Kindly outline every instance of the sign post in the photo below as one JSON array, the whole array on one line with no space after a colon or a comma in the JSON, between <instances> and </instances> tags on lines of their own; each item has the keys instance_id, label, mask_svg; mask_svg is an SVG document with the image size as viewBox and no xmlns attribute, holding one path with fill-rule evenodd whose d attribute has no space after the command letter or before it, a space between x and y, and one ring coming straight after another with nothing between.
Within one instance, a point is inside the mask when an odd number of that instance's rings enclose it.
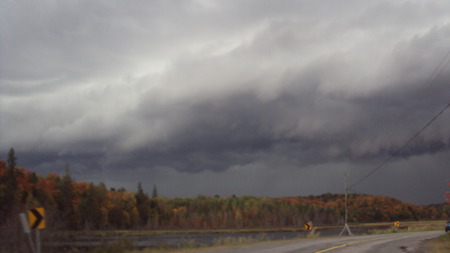
<instances>
[{"instance_id":1,"label":"sign post","mask_svg":"<svg viewBox=\"0 0 450 253\"><path fill-rule=\"evenodd\" d=\"M28 226L28 222L25 213L20 213L19 215L21 223L25 233L27 234L28 239L30 247L33 253L36 253L36 250L32 240L30 227Z\"/></svg>"},{"instance_id":2,"label":"sign post","mask_svg":"<svg viewBox=\"0 0 450 253\"><path fill-rule=\"evenodd\" d=\"M36 253L41 253L41 245L40 234L40 230L36 230Z\"/></svg>"},{"instance_id":3,"label":"sign post","mask_svg":"<svg viewBox=\"0 0 450 253\"><path fill-rule=\"evenodd\" d=\"M395 221L394 224L394 230L397 231L398 230L400 226L400 222L399 221Z\"/></svg>"},{"instance_id":4,"label":"sign post","mask_svg":"<svg viewBox=\"0 0 450 253\"><path fill-rule=\"evenodd\" d=\"M46 224L45 223L45 213L44 208L36 208L28 210L28 214L29 220L29 224L31 228L36 230L36 253L41 253L40 229L44 229Z\"/></svg>"}]
</instances>

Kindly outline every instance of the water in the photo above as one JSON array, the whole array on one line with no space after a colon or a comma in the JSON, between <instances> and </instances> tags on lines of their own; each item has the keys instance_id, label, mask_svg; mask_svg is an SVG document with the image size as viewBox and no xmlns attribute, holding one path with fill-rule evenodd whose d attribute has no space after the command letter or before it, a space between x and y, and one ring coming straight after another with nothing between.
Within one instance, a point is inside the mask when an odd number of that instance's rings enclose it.
<instances>
[{"instance_id":1,"label":"water","mask_svg":"<svg viewBox=\"0 0 450 253\"><path fill-rule=\"evenodd\" d=\"M175 248L188 246L193 247L217 245L236 242L250 242L261 241L282 240L306 238L310 231L279 231L277 232L250 232L210 233L178 233L132 236L111 236L107 237L93 236L79 236L74 238L70 241L46 243L44 246L51 248L92 248L101 246L107 244L123 241L130 242L137 248L161 247L171 247ZM336 236L340 233L341 229L321 229L314 232L323 236ZM366 233L369 228L351 228L352 232L356 235Z\"/></svg>"}]
</instances>

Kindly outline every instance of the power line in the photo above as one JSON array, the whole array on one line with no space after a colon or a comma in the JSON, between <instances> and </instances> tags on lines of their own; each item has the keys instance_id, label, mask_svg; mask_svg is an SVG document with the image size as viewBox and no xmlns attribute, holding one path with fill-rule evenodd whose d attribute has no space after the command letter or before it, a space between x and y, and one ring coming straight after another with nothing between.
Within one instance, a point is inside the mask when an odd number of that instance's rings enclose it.
<instances>
[{"instance_id":1,"label":"power line","mask_svg":"<svg viewBox=\"0 0 450 253\"><path fill-rule=\"evenodd\" d=\"M430 76L425 84L425 87L421 90L423 91L419 92L416 98L419 97L424 94L426 90L433 86L438 77L441 73L448 65L450 63L450 59L448 59L444 66L443 64L450 54L450 49L438 65Z\"/></svg>"},{"instance_id":2,"label":"power line","mask_svg":"<svg viewBox=\"0 0 450 253\"><path fill-rule=\"evenodd\" d=\"M416 94L413 96L412 103L408 103L406 107L397 114L399 115L404 114L406 113L414 107L418 102L431 88L434 85L438 78L441 74L447 67L450 63L450 48L443 57L439 63L433 70L433 71L424 84L422 88L418 90ZM396 121L395 119L393 123L398 123L401 121L400 117L396 117ZM392 131L388 131L386 136L391 137L392 135ZM370 149L375 144L373 141L370 145ZM390 127L391 130L393 130L393 127Z\"/></svg>"},{"instance_id":3,"label":"power line","mask_svg":"<svg viewBox=\"0 0 450 253\"><path fill-rule=\"evenodd\" d=\"M414 135L404 144L386 159L382 162L370 172L368 174L361 178L348 188L351 188L358 184L373 174L381 168L402 150L406 146L421 133L436 119L450 106L450 104L448 104L436 115L420 130ZM435 68L425 84L425 86L422 91L417 94L416 98L421 96L428 89L432 86L440 75L443 70L447 67L450 62L449 58L445 64L446 59L450 56L450 49Z\"/></svg>"},{"instance_id":4,"label":"power line","mask_svg":"<svg viewBox=\"0 0 450 253\"><path fill-rule=\"evenodd\" d=\"M365 176L361 178L349 187L350 188L351 188L360 183L367 178L373 174L381 168L395 156L414 139L419 135L439 117L446 109L450 107L450 103L449 103L437 114L421 129L415 134L406 142L392 154L366 175Z\"/></svg>"}]
</instances>

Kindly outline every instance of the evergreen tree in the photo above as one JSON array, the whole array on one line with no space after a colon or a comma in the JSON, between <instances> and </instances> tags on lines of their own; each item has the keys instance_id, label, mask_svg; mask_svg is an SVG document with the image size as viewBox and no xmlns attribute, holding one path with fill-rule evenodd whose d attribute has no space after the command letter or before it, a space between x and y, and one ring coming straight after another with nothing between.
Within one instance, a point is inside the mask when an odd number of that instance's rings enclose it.
<instances>
[{"instance_id":1,"label":"evergreen tree","mask_svg":"<svg viewBox=\"0 0 450 253\"><path fill-rule=\"evenodd\" d=\"M138 190L136 194L135 195L137 209L139 214L140 220L141 225L147 225L149 216L150 209L150 205L148 196L144 192L142 186L142 185L139 181L138 186Z\"/></svg>"},{"instance_id":2,"label":"evergreen tree","mask_svg":"<svg viewBox=\"0 0 450 253\"><path fill-rule=\"evenodd\" d=\"M107 218L102 209L106 202L107 198L107 193L105 185L103 183L96 187L93 183L90 183L88 189L82 194L78 208L81 218L81 222L85 229L102 229L106 223Z\"/></svg>"},{"instance_id":3,"label":"evergreen tree","mask_svg":"<svg viewBox=\"0 0 450 253\"><path fill-rule=\"evenodd\" d=\"M149 221L149 225L156 229L157 228L158 228L160 224L160 220L163 212L161 210L158 198L158 192L156 186L157 185L154 185L152 195L152 197L150 201L150 206Z\"/></svg>"},{"instance_id":4,"label":"evergreen tree","mask_svg":"<svg viewBox=\"0 0 450 253\"><path fill-rule=\"evenodd\" d=\"M67 165L66 169L66 173L62 179L56 186L59 191L56 197L56 200L59 212L60 212L62 221L66 223L69 229L77 229L77 220L75 216L75 211L74 204L75 196L73 188L73 181L70 173L70 169Z\"/></svg>"},{"instance_id":5,"label":"evergreen tree","mask_svg":"<svg viewBox=\"0 0 450 253\"><path fill-rule=\"evenodd\" d=\"M8 217L15 206L16 205L17 189L18 188L16 163L17 159L15 152L13 148L11 148L8 154L6 170L4 175L0 181L0 214L4 217Z\"/></svg>"},{"instance_id":6,"label":"evergreen tree","mask_svg":"<svg viewBox=\"0 0 450 253\"><path fill-rule=\"evenodd\" d=\"M152 198L157 198L158 197L158 193L156 185L154 185L152 194Z\"/></svg>"},{"instance_id":7,"label":"evergreen tree","mask_svg":"<svg viewBox=\"0 0 450 253\"><path fill-rule=\"evenodd\" d=\"M15 155L15 152L13 148L11 148L8 154L7 165L8 165L8 169L13 170L16 168L16 163L17 159Z\"/></svg>"},{"instance_id":8,"label":"evergreen tree","mask_svg":"<svg viewBox=\"0 0 450 253\"><path fill-rule=\"evenodd\" d=\"M135 197L138 205L141 204L145 203L145 202L148 198L144 192L143 189L142 185L139 181L138 186L138 190Z\"/></svg>"},{"instance_id":9,"label":"evergreen tree","mask_svg":"<svg viewBox=\"0 0 450 253\"><path fill-rule=\"evenodd\" d=\"M5 173L1 174L0 175L0 216L5 217L6 215L8 206L6 205L7 199L6 179L6 168L5 163L2 163L3 167L0 167L0 171L2 171ZM6 221L6 219L0 219L0 225ZM0 161L0 162L4 162L2 161Z\"/></svg>"},{"instance_id":10,"label":"evergreen tree","mask_svg":"<svg viewBox=\"0 0 450 253\"><path fill-rule=\"evenodd\" d=\"M8 154L7 164L7 168L5 178L6 186L8 191L11 196L14 195L15 192L17 188L16 169L16 163L17 159L15 155L15 152L13 148L11 148Z\"/></svg>"},{"instance_id":11,"label":"evergreen tree","mask_svg":"<svg viewBox=\"0 0 450 253\"><path fill-rule=\"evenodd\" d=\"M38 178L35 172L33 172L30 177L29 180L30 183L35 184L38 182Z\"/></svg>"}]
</instances>

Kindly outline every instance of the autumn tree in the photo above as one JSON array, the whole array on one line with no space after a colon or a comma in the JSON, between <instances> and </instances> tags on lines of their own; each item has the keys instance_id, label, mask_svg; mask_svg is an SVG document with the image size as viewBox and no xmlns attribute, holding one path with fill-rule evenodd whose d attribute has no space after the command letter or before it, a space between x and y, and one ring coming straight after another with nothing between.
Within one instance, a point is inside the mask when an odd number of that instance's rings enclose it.
<instances>
[{"instance_id":1,"label":"autumn tree","mask_svg":"<svg viewBox=\"0 0 450 253\"><path fill-rule=\"evenodd\" d=\"M105 207L107 199L107 193L106 186L102 183L96 187L93 183L90 183L87 190L82 194L78 208L80 215L81 221L81 225L86 229L102 229L106 226L107 222L107 211Z\"/></svg>"},{"instance_id":2,"label":"autumn tree","mask_svg":"<svg viewBox=\"0 0 450 253\"><path fill-rule=\"evenodd\" d=\"M447 191L446 194L446 200L449 204L450 202L450 191ZM450 181L448 181L447 184L450 188Z\"/></svg>"},{"instance_id":3,"label":"autumn tree","mask_svg":"<svg viewBox=\"0 0 450 253\"><path fill-rule=\"evenodd\" d=\"M317 196L277 198L262 198L250 196L237 197L201 196L194 198L174 198L158 197L155 185L151 199L144 191L142 184L138 183L136 192L127 191L124 187L108 191L105 185L74 181L68 168L62 177L56 174L49 174L45 178L23 168L17 168L15 153L11 150L7 161L0 161L0 210L6 219L0 219L0 230L8 225L5 221L19 221L11 217L17 214L6 208L12 208L4 203L8 201L6 192L15 188L11 204L15 209L27 207L41 206L45 207L48 227L54 229L136 229L145 227L155 229L230 228L283 227L303 227L303 223L311 220L315 225L336 224L342 222L342 213L344 202L344 194L325 194ZM366 222L402 220L437 219L450 219L450 203L428 206L418 206L388 197L350 194L348 206L352 210L349 221Z\"/></svg>"},{"instance_id":4,"label":"autumn tree","mask_svg":"<svg viewBox=\"0 0 450 253\"><path fill-rule=\"evenodd\" d=\"M117 191L109 193L110 203L110 209L108 215L108 222L116 228L125 229L129 229L139 224L139 215L138 211L136 207L136 199L134 193L127 191Z\"/></svg>"}]
</instances>

